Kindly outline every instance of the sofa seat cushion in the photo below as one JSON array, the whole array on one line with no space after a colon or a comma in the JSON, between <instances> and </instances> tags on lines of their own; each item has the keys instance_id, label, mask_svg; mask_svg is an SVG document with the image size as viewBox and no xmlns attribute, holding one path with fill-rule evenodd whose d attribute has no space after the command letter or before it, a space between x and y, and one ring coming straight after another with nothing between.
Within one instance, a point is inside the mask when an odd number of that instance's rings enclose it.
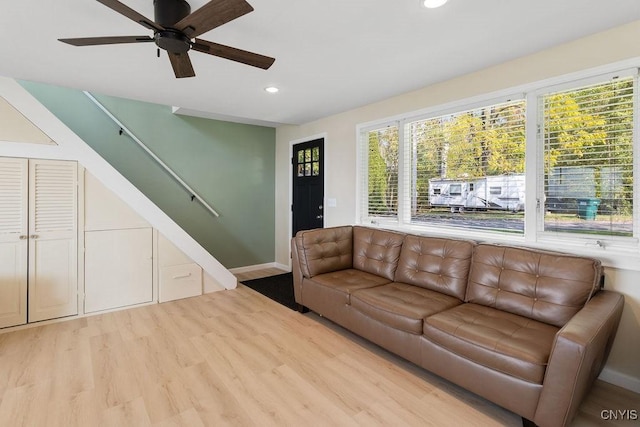
<instances>
[{"instance_id":1,"label":"sofa seat cushion","mask_svg":"<svg viewBox=\"0 0 640 427\"><path fill-rule=\"evenodd\" d=\"M422 334L423 328L423 319L428 316L434 314L462 303L459 299L420 287L402 283L393 282L382 286L355 291L351 297L351 304L353 308L372 318L393 328L418 335Z\"/></svg>"},{"instance_id":2,"label":"sofa seat cushion","mask_svg":"<svg viewBox=\"0 0 640 427\"><path fill-rule=\"evenodd\" d=\"M355 269L346 269L344 270L321 274L313 277L313 282L320 285L325 286L343 292L345 296L344 304L350 304L350 297L353 292L360 289L373 287L383 285L390 282L388 279L363 271Z\"/></svg>"},{"instance_id":3,"label":"sofa seat cushion","mask_svg":"<svg viewBox=\"0 0 640 427\"><path fill-rule=\"evenodd\" d=\"M426 318L424 324L424 336L436 344L460 356L487 367L532 383L542 384L547 363L558 327L482 305L466 303Z\"/></svg>"}]
</instances>

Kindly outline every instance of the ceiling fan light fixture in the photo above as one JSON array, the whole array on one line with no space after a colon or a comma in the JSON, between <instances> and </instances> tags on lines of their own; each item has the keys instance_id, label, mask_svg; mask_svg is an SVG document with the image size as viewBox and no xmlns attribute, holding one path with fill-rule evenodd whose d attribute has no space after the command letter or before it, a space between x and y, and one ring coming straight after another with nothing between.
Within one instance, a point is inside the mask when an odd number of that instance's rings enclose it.
<instances>
[{"instance_id":1,"label":"ceiling fan light fixture","mask_svg":"<svg viewBox=\"0 0 640 427\"><path fill-rule=\"evenodd\" d=\"M274 86L269 86L264 89L264 90L269 93L272 94L278 93L279 92L279 88Z\"/></svg>"},{"instance_id":2,"label":"ceiling fan light fixture","mask_svg":"<svg viewBox=\"0 0 640 427\"><path fill-rule=\"evenodd\" d=\"M448 0L420 0L421 5L426 8L435 8L443 6Z\"/></svg>"},{"instance_id":3,"label":"ceiling fan light fixture","mask_svg":"<svg viewBox=\"0 0 640 427\"><path fill-rule=\"evenodd\" d=\"M186 0L154 0L154 20L149 19L117 0L97 0L112 10L152 31L155 36L116 36L73 38L59 39L59 41L75 46L88 46L156 42L157 46L167 52L176 78L194 77L195 73L189 55L190 50L214 56L266 70L274 63L275 59L270 57L201 39L198 36L253 11L253 7L245 0L211 0L191 14L191 8Z\"/></svg>"}]
</instances>

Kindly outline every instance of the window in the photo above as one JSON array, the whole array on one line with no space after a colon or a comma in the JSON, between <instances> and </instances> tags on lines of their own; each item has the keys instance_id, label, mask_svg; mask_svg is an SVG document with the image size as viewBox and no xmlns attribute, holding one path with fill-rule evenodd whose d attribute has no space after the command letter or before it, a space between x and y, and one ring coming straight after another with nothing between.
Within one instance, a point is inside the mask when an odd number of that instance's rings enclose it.
<instances>
[{"instance_id":1,"label":"window","mask_svg":"<svg viewBox=\"0 0 640 427\"><path fill-rule=\"evenodd\" d=\"M410 183L405 183L412 195L411 208L411 222L415 224L437 224L482 229L507 229L523 231L524 213L514 216L511 212L523 210L524 203L525 100L486 104L479 108L412 121L406 124L407 143L411 151L411 174ZM507 200L501 197L503 183L514 187L515 200ZM476 212L474 216L451 215L459 212Z\"/></svg>"},{"instance_id":2,"label":"window","mask_svg":"<svg viewBox=\"0 0 640 427\"><path fill-rule=\"evenodd\" d=\"M523 88L520 95L501 94L486 101L476 98L468 105L464 101L360 129L361 222L392 221L400 228L425 229L456 235L463 229L468 237L483 238L489 234L497 240L531 242L557 246L558 242L594 248L612 247L625 251L639 249L640 226L638 222L638 190L634 189L634 170L640 170L640 157L635 151L638 116L637 69L627 72L596 76L552 86L545 83L532 83Z\"/></svg>"},{"instance_id":3,"label":"window","mask_svg":"<svg viewBox=\"0 0 640 427\"><path fill-rule=\"evenodd\" d=\"M398 210L398 171L399 165L398 126L388 126L383 128L368 131L364 134L366 153L365 157L367 173L363 184L368 190L365 198L366 202L366 217L375 218L397 218Z\"/></svg>"},{"instance_id":4,"label":"window","mask_svg":"<svg viewBox=\"0 0 640 427\"><path fill-rule=\"evenodd\" d=\"M312 176L319 176L320 170L319 147L314 147L298 151L297 168L297 177Z\"/></svg>"},{"instance_id":5,"label":"window","mask_svg":"<svg viewBox=\"0 0 640 427\"><path fill-rule=\"evenodd\" d=\"M634 115L634 77L629 77L569 90L544 94L539 99L542 111L544 159L544 231L602 235L633 236L633 137Z\"/></svg>"}]
</instances>

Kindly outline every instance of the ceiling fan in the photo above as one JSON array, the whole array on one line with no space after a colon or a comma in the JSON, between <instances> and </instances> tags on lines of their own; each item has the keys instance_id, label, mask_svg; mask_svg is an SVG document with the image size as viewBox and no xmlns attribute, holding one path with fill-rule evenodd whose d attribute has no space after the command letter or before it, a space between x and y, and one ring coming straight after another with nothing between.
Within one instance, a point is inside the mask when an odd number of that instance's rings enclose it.
<instances>
[{"instance_id":1,"label":"ceiling fan","mask_svg":"<svg viewBox=\"0 0 640 427\"><path fill-rule=\"evenodd\" d=\"M193 50L267 70L276 59L240 49L195 38L200 35L255 10L244 0L212 0L191 14L190 5L184 0L154 0L154 20L149 19L117 0L97 0L97 1L154 32L153 37L145 36L120 36L77 38L59 39L59 41L76 46L83 46L154 42L158 47L167 51L176 77L180 78L196 76L187 51Z\"/></svg>"}]
</instances>

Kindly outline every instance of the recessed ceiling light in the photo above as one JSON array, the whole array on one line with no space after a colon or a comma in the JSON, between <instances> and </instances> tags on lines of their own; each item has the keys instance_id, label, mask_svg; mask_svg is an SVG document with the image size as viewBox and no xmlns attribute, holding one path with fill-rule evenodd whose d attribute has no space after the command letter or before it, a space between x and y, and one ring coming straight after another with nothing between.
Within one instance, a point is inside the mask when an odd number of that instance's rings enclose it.
<instances>
[{"instance_id":1,"label":"recessed ceiling light","mask_svg":"<svg viewBox=\"0 0 640 427\"><path fill-rule=\"evenodd\" d=\"M263 89L267 92L273 94L277 93L279 90L280 89L274 86L270 86Z\"/></svg>"},{"instance_id":2,"label":"recessed ceiling light","mask_svg":"<svg viewBox=\"0 0 640 427\"><path fill-rule=\"evenodd\" d=\"M423 7L430 8L436 8L444 5L448 0L421 0L420 3L421 3Z\"/></svg>"}]
</instances>

